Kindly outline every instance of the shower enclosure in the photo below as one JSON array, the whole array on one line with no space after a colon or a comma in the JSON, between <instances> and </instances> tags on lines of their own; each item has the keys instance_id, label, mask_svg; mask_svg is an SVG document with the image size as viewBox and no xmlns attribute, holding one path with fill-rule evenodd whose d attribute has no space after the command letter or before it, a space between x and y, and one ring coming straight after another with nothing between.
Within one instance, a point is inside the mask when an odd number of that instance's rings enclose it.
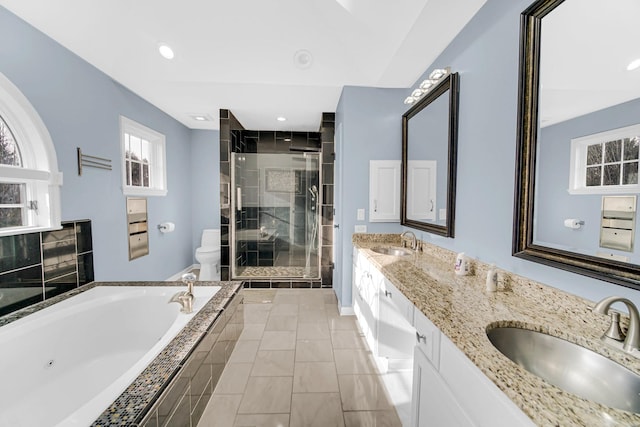
<instances>
[{"instance_id":1,"label":"shower enclosure","mask_svg":"<svg viewBox=\"0 0 640 427\"><path fill-rule=\"evenodd\" d=\"M274 278L320 278L320 243L321 239L320 214L320 154L316 152L297 152L293 153L232 153L231 193L232 197L231 214L231 274L234 279Z\"/></svg>"}]
</instances>

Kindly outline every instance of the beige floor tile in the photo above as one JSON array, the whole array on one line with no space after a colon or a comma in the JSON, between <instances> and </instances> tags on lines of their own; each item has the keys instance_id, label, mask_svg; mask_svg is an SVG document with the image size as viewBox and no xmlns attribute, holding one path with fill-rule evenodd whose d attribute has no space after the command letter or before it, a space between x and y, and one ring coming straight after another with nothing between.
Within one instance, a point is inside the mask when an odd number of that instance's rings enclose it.
<instances>
[{"instance_id":1,"label":"beige floor tile","mask_svg":"<svg viewBox=\"0 0 640 427\"><path fill-rule=\"evenodd\" d=\"M295 362L333 362L333 352L330 340L298 340L296 343L296 349Z\"/></svg>"},{"instance_id":2,"label":"beige floor tile","mask_svg":"<svg viewBox=\"0 0 640 427\"><path fill-rule=\"evenodd\" d=\"M293 331L297 330L298 318L297 314L289 315L276 315L272 312L270 315L265 328L266 331Z\"/></svg>"},{"instance_id":3,"label":"beige floor tile","mask_svg":"<svg viewBox=\"0 0 640 427\"><path fill-rule=\"evenodd\" d=\"M251 376L292 376L294 373L294 356L295 352L292 350L259 350L251 371Z\"/></svg>"},{"instance_id":4,"label":"beige floor tile","mask_svg":"<svg viewBox=\"0 0 640 427\"><path fill-rule=\"evenodd\" d=\"M295 350L296 332L294 331L264 331L262 339L260 343L260 350Z\"/></svg>"},{"instance_id":5,"label":"beige floor tile","mask_svg":"<svg viewBox=\"0 0 640 427\"><path fill-rule=\"evenodd\" d=\"M370 410L391 410L393 408L387 396L383 385L378 375L339 375L338 379L340 388L340 393L342 401L342 406L345 411Z\"/></svg>"},{"instance_id":6,"label":"beige floor tile","mask_svg":"<svg viewBox=\"0 0 640 427\"><path fill-rule=\"evenodd\" d=\"M295 393L292 397L290 426L319 427L340 427L344 426L344 420L340 400L339 393Z\"/></svg>"},{"instance_id":7,"label":"beige floor tile","mask_svg":"<svg viewBox=\"0 0 640 427\"><path fill-rule=\"evenodd\" d=\"M244 303L248 305L248 304L255 303L271 302L276 294L276 290L268 289L243 289L242 291L244 298Z\"/></svg>"},{"instance_id":8,"label":"beige floor tile","mask_svg":"<svg viewBox=\"0 0 640 427\"><path fill-rule=\"evenodd\" d=\"M328 323L331 330L358 330L357 324L355 316L346 316L337 315L333 316L328 316Z\"/></svg>"},{"instance_id":9,"label":"beige floor tile","mask_svg":"<svg viewBox=\"0 0 640 427\"><path fill-rule=\"evenodd\" d=\"M214 390L214 394L240 394L244 393L247 382L253 366L251 363L230 363L224 369L219 381Z\"/></svg>"},{"instance_id":10,"label":"beige floor tile","mask_svg":"<svg viewBox=\"0 0 640 427\"><path fill-rule=\"evenodd\" d=\"M288 304L284 303L282 304L275 304L271 311L271 315L298 315L299 305L297 304Z\"/></svg>"},{"instance_id":11,"label":"beige floor tile","mask_svg":"<svg viewBox=\"0 0 640 427\"><path fill-rule=\"evenodd\" d=\"M245 324L238 340L261 340L262 336L265 329L265 324Z\"/></svg>"},{"instance_id":12,"label":"beige floor tile","mask_svg":"<svg viewBox=\"0 0 640 427\"><path fill-rule=\"evenodd\" d=\"M336 349L334 352L334 359L338 375L347 374L377 374L377 370L371 352L363 349Z\"/></svg>"},{"instance_id":13,"label":"beige floor tile","mask_svg":"<svg viewBox=\"0 0 640 427\"><path fill-rule=\"evenodd\" d=\"M230 363L253 363L257 352L260 345L261 341L256 340L239 341L237 342L228 362Z\"/></svg>"},{"instance_id":14,"label":"beige floor tile","mask_svg":"<svg viewBox=\"0 0 640 427\"><path fill-rule=\"evenodd\" d=\"M238 394L236 395L213 395L204 411L202 416L198 424L198 427L227 427L233 425L236 414L242 398L242 395Z\"/></svg>"},{"instance_id":15,"label":"beige floor tile","mask_svg":"<svg viewBox=\"0 0 640 427\"><path fill-rule=\"evenodd\" d=\"M330 339L330 333L328 325L326 322L317 322L313 323L298 323L297 338L301 340L326 340Z\"/></svg>"},{"instance_id":16,"label":"beige floor tile","mask_svg":"<svg viewBox=\"0 0 640 427\"><path fill-rule=\"evenodd\" d=\"M323 299L325 304L337 305L338 301L335 292L331 291L329 292L331 293L324 293L323 291Z\"/></svg>"},{"instance_id":17,"label":"beige floor tile","mask_svg":"<svg viewBox=\"0 0 640 427\"><path fill-rule=\"evenodd\" d=\"M327 318L326 314L324 310L312 309L307 310L299 312L298 317L298 321L301 323L306 323L310 322L315 323L327 323Z\"/></svg>"},{"instance_id":18,"label":"beige floor tile","mask_svg":"<svg viewBox=\"0 0 640 427\"><path fill-rule=\"evenodd\" d=\"M293 389L293 393L305 393L328 392L339 392L339 388L337 378L335 366L333 362L295 362Z\"/></svg>"},{"instance_id":19,"label":"beige floor tile","mask_svg":"<svg viewBox=\"0 0 640 427\"><path fill-rule=\"evenodd\" d=\"M241 414L237 415L234 427L289 427L289 413L286 414L251 414L247 415Z\"/></svg>"},{"instance_id":20,"label":"beige floor tile","mask_svg":"<svg viewBox=\"0 0 640 427\"><path fill-rule=\"evenodd\" d=\"M403 427L394 409L385 411L354 411L344 412L345 426L348 427Z\"/></svg>"},{"instance_id":21,"label":"beige floor tile","mask_svg":"<svg viewBox=\"0 0 640 427\"><path fill-rule=\"evenodd\" d=\"M363 336L359 331L351 330L331 330L331 338L332 344L334 349L366 349L367 347L366 343Z\"/></svg>"},{"instance_id":22,"label":"beige floor tile","mask_svg":"<svg viewBox=\"0 0 640 427\"><path fill-rule=\"evenodd\" d=\"M249 311L245 310L244 319L245 324L266 324L269 316L269 310L261 310Z\"/></svg>"},{"instance_id":23,"label":"beige floor tile","mask_svg":"<svg viewBox=\"0 0 640 427\"><path fill-rule=\"evenodd\" d=\"M297 293L294 294L290 293L282 292L278 292L275 296L273 300L273 304L298 304L299 302L299 297Z\"/></svg>"},{"instance_id":24,"label":"beige floor tile","mask_svg":"<svg viewBox=\"0 0 640 427\"><path fill-rule=\"evenodd\" d=\"M246 414L290 413L291 405L292 383L293 377L250 377L244 394L237 413Z\"/></svg>"}]
</instances>

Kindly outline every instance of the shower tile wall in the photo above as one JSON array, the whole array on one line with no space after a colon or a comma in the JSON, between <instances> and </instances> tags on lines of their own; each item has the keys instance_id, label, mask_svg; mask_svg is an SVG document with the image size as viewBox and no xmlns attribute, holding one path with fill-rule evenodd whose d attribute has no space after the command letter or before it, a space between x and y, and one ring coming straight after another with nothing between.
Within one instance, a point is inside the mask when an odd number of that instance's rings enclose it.
<instances>
[{"instance_id":1,"label":"shower tile wall","mask_svg":"<svg viewBox=\"0 0 640 427\"><path fill-rule=\"evenodd\" d=\"M91 224L89 220L62 222L63 229L58 230L12 236L0 237L0 315L4 315L52 297L94 280Z\"/></svg>"},{"instance_id":2,"label":"shower tile wall","mask_svg":"<svg viewBox=\"0 0 640 427\"><path fill-rule=\"evenodd\" d=\"M321 178L323 188L322 215L323 238L322 242L321 279L305 279L261 278L254 280L246 280L246 287L332 287L333 187L334 139L334 113L323 113L322 122L319 132L246 131L229 110L220 110L220 160L222 255L221 266L221 280L230 280L232 262L229 224L231 219L230 204L231 160L231 153L291 153L290 146L302 150L312 150L320 153L323 171ZM250 244L242 243L238 248L237 266L251 265L272 266L274 262L273 255L279 251L289 249L273 245L287 245L289 235L290 209L270 207L264 208L245 207L236 216L235 226L239 229L257 229L268 220L283 238L274 242ZM257 199L258 193L256 168L255 187L251 185L251 171L248 167L249 175L245 173L243 179L248 180L244 196L245 200ZM302 189L307 187L307 178L303 173L300 177ZM304 234L293 236L294 242L304 242Z\"/></svg>"}]
</instances>

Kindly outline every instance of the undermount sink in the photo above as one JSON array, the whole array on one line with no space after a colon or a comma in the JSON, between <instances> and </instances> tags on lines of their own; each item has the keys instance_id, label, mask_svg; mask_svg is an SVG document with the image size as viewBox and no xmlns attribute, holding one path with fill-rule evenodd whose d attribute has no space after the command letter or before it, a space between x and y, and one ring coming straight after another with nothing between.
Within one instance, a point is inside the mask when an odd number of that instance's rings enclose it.
<instances>
[{"instance_id":1,"label":"undermount sink","mask_svg":"<svg viewBox=\"0 0 640 427\"><path fill-rule=\"evenodd\" d=\"M488 330L487 334L489 339L498 350L511 360L525 369L557 387L581 397L611 407L635 413L640 413L640 376L617 363L588 349L560 338L543 333L515 327L498 327Z\"/></svg>"},{"instance_id":2,"label":"undermount sink","mask_svg":"<svg viewBox=\"0 0 640 427\"><path fill-rule=\"evenodd\" d=\"M414 253L410 250L405 248L399 247L374 247L370 249L374 252L381 254L394 256L399 257L410 256Z\"/></svg>"}]
</instances>

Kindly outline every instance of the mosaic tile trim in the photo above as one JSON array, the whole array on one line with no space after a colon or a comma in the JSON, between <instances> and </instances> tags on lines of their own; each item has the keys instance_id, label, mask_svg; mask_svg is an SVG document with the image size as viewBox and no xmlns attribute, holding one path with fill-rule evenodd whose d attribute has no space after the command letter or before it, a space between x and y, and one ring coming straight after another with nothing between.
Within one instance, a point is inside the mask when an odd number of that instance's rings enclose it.
<instances>
[{"instance_id":1,"label":"mosaic tile trim","mask_svg":"<svg viewBox=\"0 0 640 427\"><path fill-rule=\"evenodd\" d=\"M410 257L401 258L379 254L370 250L374 246L386 245L397 246L400 242L399 235L353 235L354 247L360 249L372 263L470 359L473 363L527 415L538 425L552 426L581 425L640 426L640 415L607 407L575 396L549 384L510 361L492 345L485 332L489 329L498 326L516 326L547 333L580 345L612 359L640 375L640 360L605 346L599 339L610 323L608 317L592 313L593 302L503 270L499 270L499 292L485 292L485 279L488 265L477 260L472 260L474 274L462 277L454 275L453 268L455 253L431 244L423 244L424 250Z\"/></svg>"}]
</instances>

